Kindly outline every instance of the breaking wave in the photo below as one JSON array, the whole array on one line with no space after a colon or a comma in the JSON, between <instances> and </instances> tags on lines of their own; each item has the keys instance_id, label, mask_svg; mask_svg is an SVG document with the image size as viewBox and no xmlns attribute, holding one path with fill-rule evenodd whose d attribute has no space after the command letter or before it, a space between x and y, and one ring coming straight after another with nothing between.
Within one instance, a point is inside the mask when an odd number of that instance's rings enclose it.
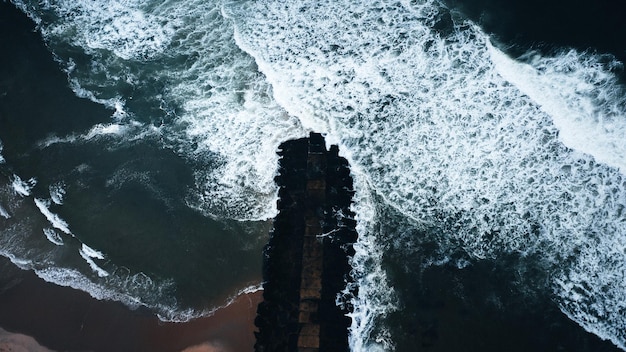
<instances>
[{"instance_id":1,"label":"breaking wave","mask_svg":"<svg viewBox=\"0 0 626 352\"><path fill-rule=\"evenodd\" d=\"M50 210L53 205L60 206L49 199L43 199L32 196L30 188L24 187L18 176L14 176L13 181L0 186L0 213L3 217L3 229L0 238L0 255L10 259L16 266L26 270L32 270L41 278L49 282L82 290L97 299L119 301L132 308L147 307L155 310L163 320L182 321L209 314L210 310L200 310L189 308L181 308L174 295L175 287L173 280L157 278L116 265L105 258L103 253L81 242L70 232L68 223ZM28 186L35 185L33 180Z\"/></svg>"},{"instance_id":2,"label":"breaking wave","mask_svg":"<svg viewBox=\"0 0 626 352\"><path fill-rule=\"evenodd\" d=\"M6 162L6 161L2 155L3 147L2 141L0 139L0 164L2 164Z\"/></svg>"},{"instance_id":3,"label":"breaking wave","mask_svg":"<svg viewBox=\"0 0 626 352\"><path fill-rule=\"evenodd\" d=\"M552 279L548 287L563 312L586 329L626 350L626 248L626 182L624 178L626 117L625 96L611 71L620 64L591 54L568 51L548 58L533 53L514 61L495 47L476 24L453 15L436 1L212 1L198 0L174 1L123 0L108 1L13 1L32 17L66 71L75 94L115 107L114 123L95 126L86 138L107 135L126 136L127 129L158 131L162 143L195 164L195 187L186 202L210 217L241 220L268 219L275 214L276 189L273 180L277 164L276 148L283 140L304 136L309 129L325 133L330 143L337 143L353 167L357 192L355 206L360 237L353 263L360 288L355 304L351 343L354 350L393 348L393 333L385 330L381 319L395 308L395 296L381 266L385 237L376 224L386 221L378 213L387 206L402 215L407 228L429 229L444 251L462 248L473 261L509 253L537 256ZM109 299L129 290L126 286L108 282L113 271L95 266L110 273L103 281L74 284L85 288L95 284ZM73 271L58 273L54 268L37 271L50 280L76 282ZM69 234L40 199L34 202L54 227ZM31 185L14 176L13 191L28 198ZM76 135L49 139L42 147L56 143L74 143ZM417 250L407 244L405 251Z\"/></svg>"},{"instance_id":4,"label":"breaking wave","mask_svg":"<svg viewBox=\"0 0 626 352\"><path fill-rule=\"evenodd\" d=\"M351 164L363 170L375 195L400 212L417 228L437 230L438 242L451 250L460 246L474 259L493 258L512 251L524 255L541 253L544 268L553 272L554 298L564 312L588 330L624 349L626 315L614 305L626 297L624 256L626 187L620 168L624 162L623 136L626 131L624 97L609 66L590 54L571 52L548 58L538 58L525 65L513 61L491 45L488 36L472 23L453 17L435 1L378 1L347 4L327 1L290 2L267 1L236 3L229 14L235 22L237 44L253 56L273 88L275 98L289 113L300 118L305 126L327 133L348 155ZM362 286L375 285L364 279Z\"/></svg>"}]
</instances>

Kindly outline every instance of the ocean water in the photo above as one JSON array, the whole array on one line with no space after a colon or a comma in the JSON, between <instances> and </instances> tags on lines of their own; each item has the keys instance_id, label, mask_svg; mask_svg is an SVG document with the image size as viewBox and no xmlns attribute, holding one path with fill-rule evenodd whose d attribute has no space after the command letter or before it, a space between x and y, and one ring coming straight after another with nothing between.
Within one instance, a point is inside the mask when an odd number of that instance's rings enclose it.
<instances>
[{"instance_id":1,"label":"ocean water","mask_svg":"<svg viewBox=\"0 0 626 352\"><path fill-rule=\"evenodd\" d=\"M624 30L608 4L577 2L565 9L550 4L482 1L467 5L452 1L260 1L196 0L32 1L14 0L2 10L15 6L36 23L36 33L47 46L6 56L0 120L0 254L49 281L82 289L99 299L113 299L155 310L164 320L184 320L206 314L240 291L259 286L262 248L275 213L277 146L284 140L306 136L309 131L323 132L350 162L356 190L354 208L359 236L352 261L358 288L350 340L352 350L445 351L545 350L596 351L626 350L626 98L622 63L626 48L617 38ZM50 65L30 63L34 54ZM576 31L561 30L574 19ZM72 92L62 96L58 81Z\"/></svg>"}]
</instances>

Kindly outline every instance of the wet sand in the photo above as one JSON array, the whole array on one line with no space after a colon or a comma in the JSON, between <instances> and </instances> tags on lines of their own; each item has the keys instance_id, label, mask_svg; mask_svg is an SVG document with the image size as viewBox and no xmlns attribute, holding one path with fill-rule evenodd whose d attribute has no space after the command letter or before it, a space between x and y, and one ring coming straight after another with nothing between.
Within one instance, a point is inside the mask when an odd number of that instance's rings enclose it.
<instances>
[{"instance_id":1,"label":"wet sand","mask_svg":"<svg viewBox=\"0 0 626 352\"><path fill-rule=\"evenodd\" d=\"M49 352L50 350L40 345L31 337L21 334L8 332L0 328L0 352L10 352L8 351L17 352Z\"/></svg>"},{"instance_id":2,"label":"wet sand","mask_svg":"<svg viewBox=\"0 0 626 352\"><path fill-rule=\"evenodd\" d=\"M29 335L47 348L59 351L136 351L166 352L173 351L200 352L216 351L225 352L248 352L253 350L256 308L262 297L262 291L240 296L228 306L218 310L211 316L184 323L165 323L146 310L130 310L119 302L99 301L81 291L45 282L33 273L23 271L0 291L0 326L7 331L28 335L15 335L0 331L0 351L46 351L30 340Z\"/></svg>"}]
</instances>

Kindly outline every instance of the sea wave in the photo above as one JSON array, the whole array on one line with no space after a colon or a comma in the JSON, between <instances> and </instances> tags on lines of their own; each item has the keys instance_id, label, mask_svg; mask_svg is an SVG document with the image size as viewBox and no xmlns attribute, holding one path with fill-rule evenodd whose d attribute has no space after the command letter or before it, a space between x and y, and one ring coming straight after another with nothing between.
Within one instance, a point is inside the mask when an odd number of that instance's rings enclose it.
<instances>
[{"instance_id":1,"label":"sea wave","mask_svg":"<svg viewBox=\"0 0 626 352\"><path fill-rule=\"evenodd\" d=\"M0 255L10 259L12 263L24 270L32 270L40 277L49 282L82 290L88 293L95 299L120 301L130 307L136 308L141 306L151 308L164 319L180 321L206 315L211 313L203 309L197 309L181 306L175 297L175 282L170 279L151 277L141 272L134 271L106 260L103 253L91 247L72 236L62 236L70 234L69 224L48 208L53 205L52 200L37 198L31 195L25 196L14 191L13 181L0 186L0 200L6 208L2 207L11 216L2 218L2 236L0 236Z\"/></svg>"},{"instance_id":2,"label":"sea wave","mask_svg":"<svg viewBox=\"0 0 626 352\"><path fill-rule=\"evenodd\" d=\"M5 158L2 156L3 146L1 139L0 141L0 164L2 164L6 162Z\"/></svg>"},{"instance_id":3,"label":"sea wave","mask_svg":"<svg viewBox=\"0 0 626 352\"><path fill-rule=\"evenodd\" d=\"M291 2L234 2L227 12L235 24L237 44L252 56L273 87L275 100L286 110L303 121L303 125L327 133L347 154L352 165L362 169L377 197L404 215L413 228L436 229L439 244L451 251L461 246L473 260L496 258L504 253L541 254L543 267L553 273L555 298L564 312L588 330L622 347L626 339L621 328L626 320L622 310L609 310L608 306L626 295L624 253L616 250L626 238L625 216L626 188L620 168L625 159L622 140L626 129L623 96L611 71L586 54L569 52L553 57L540 58L523 67L493 47L488 36L472 22L454 17L435 1L386 1L345 3L325 1ZM591 288L584 301L568 287L569 283Z\"/></svg>"},{"instance_id":4,"label":"sea wave","mask_svg":"<svg viewBox=\"0 0 626 352\"><path fill-rule=\"evenodd\" d=\"M36 185L37 182L35 178L31 178L25 181L18 176L13 174L12 187L14 192L23 197L30 196L32 188Z\"/></svg>"},{"instance_id":5,"label":"sea wave","mask_svg":"<svg viewBox=\"0 0 626 352\"><path fill-rule=\"evenodd\" d=\"M56 245L63 245L64 243L62 238L54 229L50 228L44 228L43 231L44 234L48 240Z\"/></svg>"},{"instance_id":6,"label":"sea wave","mask_svg":"<svg viewBox=\"0 0 626 352\"><path fill-rule=\"evenodd\" d=\"M4 217L5 219L9 219L11 216L7 210L1 205L0 206L0 216Z\"/></svg>"},{"instance_id":7,"label":"sea wave","mask_svg":"<svg viewBox=\"0 0 626 352\"><path fill-rule=\"evenodd\" d=\"M170 1L155 4L148 1L116 1L107 5L97 2L55 1L37 2L15 0L16 4L39 22L39 29L68 74L72 89L79 95L115 108L115 123L93 132L99 135L107 132L119 134L132 121L140 120L146 130L153 126L162 129L165 144L196 164L196 189L190 193L188 204L210 216L242 220L270 219L275 213L276 187L273 181L278 159L275 150L283 140L307 135L298 119L285 113L272 99L271 88L257 69L253 59L238 48L233 39L233 24L222 17L220 1L189 0L182 4ZM76 136L57 137L47 142L70 141ZM149 87L163 87L154 93L143 92ZM132 91L133 95L123 95L124 91ZM132 35L139 28L139 36Z\"/></svg>"},{"instance_id":8,"label":"sea wave","mask_svg":"<svg viewBox=\"0 0 626 352\"><path fill-rule=\"evenodd\" d=\"M50 201L42 199L36 198L34 200L35 204L40 211L48 220L53 227L65 233L65 234L72 235L71 231L69 230L69 226L67 222L61 218L56 214L51 212L49 208L50 204Z\"/></svg>"},{"instance_id":9,"label":"sea wave","mask_svg":"<svg viewBox=\"0 0 626 352\"><path fill-rule=\"evenodd\" d=\"M512 60L492 45L489 37L476 24L452 14L437 1L211 1L197 0L153 2L145 0L103 2L91 1L13 1L31 16L67 73L76 94L116 107L115 123L95 127L94 136L123 136L130 121L139 121L139 129L158 128L163 144L182 155L195 166L195 187L187 199L188 205L211 217L241 220L266 219L275 215L277 146L286 139L304 136L309 129L325 133L329 143L336 143L353 168L357 187L355 206L359 238L353 263L360 288L355 304L351 343L354 349L392 348L393 334L381 326L382 317L396 307L396 298L381 263L385 236L376 225L385 222L378 210L389 206L412 228L429 229L444 251L462 248L472 261L497 258L503 254L536 255L552 279L550 287L562 311L586 329L624 348L626 317L620 305L626 295L626 261L622 243L626 243L626 183L624 179L624 136L626 132L624 95L609 66L593 55L570 51L547 58L536 54ZM114 297L127 289L107 280L103 296ZM12 189L24 197L31 194L21 181ZM411 237L395 239L407 243L403 251L415 251ZM72 280L72 275L58 275L55 281ZM80 287L90 290L91 281Z\"/></svg>"},{"instance_id":10,"label":"sea wave","mask_svg":"<svg viewBox=\"0 0 626 352\"><path fill-rule=\"evenodd\" d=\"M49 186L49 191L51 199L56 205L62 205L63 203L63 199L66 192L64 186L63 182L58 182Z\"/></svg>"}]
</instances>

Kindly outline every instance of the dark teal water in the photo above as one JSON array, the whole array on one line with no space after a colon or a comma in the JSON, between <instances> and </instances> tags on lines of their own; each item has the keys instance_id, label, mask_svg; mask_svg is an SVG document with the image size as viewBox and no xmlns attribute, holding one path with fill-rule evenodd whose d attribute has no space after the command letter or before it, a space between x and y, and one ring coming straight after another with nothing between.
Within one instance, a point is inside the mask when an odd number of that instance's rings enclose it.
<instances>
[{"instance_id":1,"label":"dark teal water","mask_svg":"<svg viewBox=\"0 0 626 352\"><path fill-rule=\"evenodd\" d=\"M266 241L268 222L217 221L188 206L187 197L194 188L193 166L153 136L132 141L122 141L104 136L73 143L54 143L44 147L42 143L53 136L70 136L84 134L97 124L111 122L112 110L76 96L68 87L67 77L33 28L32 22L10 4L4 3L0 12L2 31L0 38L3 52L1 66L0 138L6 163L1 165L3 187L17 175L38 180L29 198L16 201L13 192L4 190L1 205L11 213L11 219L1 218L4 255L13 255L29 262L25 266L36 268L45 279L78 286L104 298L118 298L132 305L139 299L165 317L175 318L182 310L191 309L190 316L224 303L227 298L248 285L256 285L260 282L261 268L260 250ZM63 206L52 203L51 210L69 224L73 236L66 235L57 229L65 244L58 246L46 241L42 228L52 228L35 206L32 198L50 198L49 185L60 185L65 192ZM82 242L106 255L98 264L110 274L102 284L77 253ZM77 269L90 281L63 276L63 271ZM44 271L50 267L60 268L57 274L49 274ZM21 249L13 253L10 242ZM112 289L128 296L116 297Z\"/></svg>"},{"instance_id":2,"label":"dark teal water","mask_svg":"<svg viewBox=\"0 0 626 352\"><path fill-rule=\"evenodd\" d=\"M260 283L262 252L275 210L276 147L285 140L306 135L310 129L325 133L352 165L359 238L353 263L359 290L351 336L353 350L442 351L615 351L625 345L626 185L624 181L626 114L622 63L625 55L619 11L602 2L561 5L551 2L399 2L309 2L133 1L91 2L58 0L0 2L0 236L0 254L49 281L82 289L99 299L119 300L130 306L146 306L168 320L186 320L225 303L230 295Z\"/></svg>"}]
</instances>

